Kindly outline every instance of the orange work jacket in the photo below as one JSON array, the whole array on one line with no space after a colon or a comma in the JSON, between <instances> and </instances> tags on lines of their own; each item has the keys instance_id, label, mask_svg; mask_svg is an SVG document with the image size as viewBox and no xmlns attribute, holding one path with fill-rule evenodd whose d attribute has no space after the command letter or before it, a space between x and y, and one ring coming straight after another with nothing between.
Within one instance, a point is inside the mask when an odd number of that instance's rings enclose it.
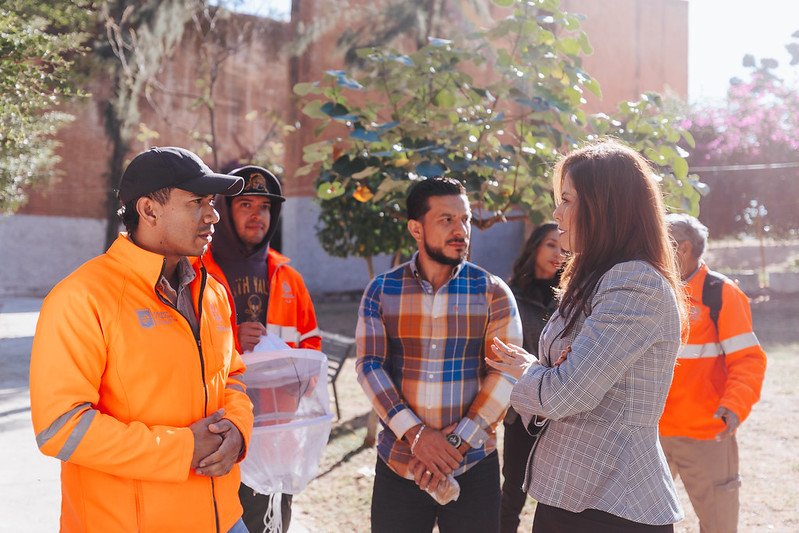
<instances>
[{"instance_id":1,"label":"orange work jacket","mask_svg":"<svg viewBox=\"0 0 799 533\"><path fill-rule=\"evenodd\" d=\"M267 271L269 290L266 324L267 332L277 335L292 348L321 349L321 339L314 308L310 295L300 274L288 265L290 259L270 248L267 257ZM229 283L222 270L213 257L213 244L203 257L203 262L209 274L221 282L226 287L231 308L236 310ZM232 320L237 349L242 352L238 340L237 322L234 313Z\"/></svg>"},{"instance_id":2,"label":"orange work jacket","mask_svg":"<svg viewBox=\"0 0 799 533\"><path fill-rule=\"evenodd\" d=\"M249 444L253 419L252 406L239 377L246 369L234 345L229 306L224 287L197 266L197 276L190 286L199 325L199 340L195 338L187 319L158 295L155 288L166 259L138 247L122 234L106 253L87 262L58 284L44 300L34 337L30 371L31 412L39 450L62 461L62 493L61 530L67 532L227 532L243 513L238 496L240 477L238 464L226 475L215 478L197 475L190 469L194 446L191 424L222 408Z\"/></svg>"},{"instance_id":3,"label":"orange work jacket","mask_svg":"<svg viewBox=\"0 0 799 533\"><path fill-rule=\"evenodd\" d=\"M659 425L660 435L688 437L705 440L712 439L724 429L724 422L712 416L721 405L729 409L743 422L759 399L766 366L766 355L753 331L751 311L748 298L733 282L726 280L722 289L722 302L717 332L708 307L702 304L702 292L708 268L704 263L686 283L685 288L690 304L690 327L687 342L680 347L672 384Z\"/></svg>"}]
</instances>

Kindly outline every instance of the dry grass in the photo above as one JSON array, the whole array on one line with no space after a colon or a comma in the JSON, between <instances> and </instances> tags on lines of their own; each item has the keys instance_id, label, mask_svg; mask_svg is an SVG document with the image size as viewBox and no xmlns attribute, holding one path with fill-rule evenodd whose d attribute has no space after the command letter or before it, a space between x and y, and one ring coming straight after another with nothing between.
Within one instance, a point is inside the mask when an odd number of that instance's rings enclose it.
<instances>
[{"instance_id":1,"label":"dry grass","mask_svg":"<svg viewBox=\"0 0 799 533\"><path fill-rule=\"evenodd\" d=\"M753 311L756 331L769 356L769 364L762 399L738 432L742 477L740 531L799 531L799 460L794 447L799 440L797 384L799 380L799 298L782 297L753 303ZM311 531L344 531L369 532L370 501L376 454L374 448L362 447L369 406L356 381L353 361L348 361L338 381L343 420L335 425L320 468L320 475L294 500L298 519ZM319 304L320 325L325 329L349 335L353 335L357 302ZM678 482L687 518L676 525L675 530L682 533L694 533L700 530L685 493ZM529 499L522 517L521 531L530 531L535 503Z\"/></svg>"}]
</instances>

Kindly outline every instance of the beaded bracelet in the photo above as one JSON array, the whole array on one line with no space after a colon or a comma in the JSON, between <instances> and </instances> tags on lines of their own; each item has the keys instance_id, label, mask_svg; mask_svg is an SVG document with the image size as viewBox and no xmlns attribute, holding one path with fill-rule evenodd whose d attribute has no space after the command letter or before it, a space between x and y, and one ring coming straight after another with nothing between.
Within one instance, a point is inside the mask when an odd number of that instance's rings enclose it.
<instances>
[{"instance_id":1,"label":"beaded bracelet","mask_svg":"<svg viewBox=\"0 0 799 533\"><path fill-rule=\"evenodd\" d=\"M414 454L414 450L424 429L426 428L426 424L422 424L420 428L416 434L414 438L410 448L411 454Z\"/></svg>"}]
</instances>

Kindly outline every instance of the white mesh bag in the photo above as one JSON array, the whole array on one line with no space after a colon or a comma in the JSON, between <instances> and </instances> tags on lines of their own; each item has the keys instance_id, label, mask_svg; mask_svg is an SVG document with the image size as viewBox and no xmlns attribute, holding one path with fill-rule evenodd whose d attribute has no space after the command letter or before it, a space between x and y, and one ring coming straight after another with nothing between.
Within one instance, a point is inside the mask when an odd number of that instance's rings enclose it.
<instances>
[{"instance_id":1,"label":"white mesh bag","mask_svg":"<svg viewBox=\"0 0 799 533\"><path fill-rule=\"evenodd\" d=\"M247 456L241 464L241 481L261 494L287 493L296 495L314 478L330 433L332 417L327 386L327 358L322 352L306 349L274 349L259 351L267 343L261 342L253 352L242 355L247 369L242 379L247 387L247 393L254 405L254 425Z\"/></svg>"}]
</instances>

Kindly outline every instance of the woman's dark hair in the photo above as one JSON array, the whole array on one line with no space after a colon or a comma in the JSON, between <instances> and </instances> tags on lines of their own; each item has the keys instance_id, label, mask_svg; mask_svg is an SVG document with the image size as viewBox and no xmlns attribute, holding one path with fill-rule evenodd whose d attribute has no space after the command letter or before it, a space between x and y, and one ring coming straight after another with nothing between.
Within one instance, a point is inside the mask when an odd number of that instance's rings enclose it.
<instances>
[{"instance_id":1,"label":"woman's dark hair","mask_svg":"<svg viewBox=\"0 0 799 533\"><path fill-rule=\"evenodd\" d=\"M667 230L664 205L659 187L653 176L653 170L642 156L627 146L615 140L604 140L579 149L569 154L557 164L553 178L556 202L559 202L564 181L567 175L571 180L577 195L575 219L571 228L574 249L566 264L561 278L559 308L568 321L562 336L567 335L581 314L590 314L590 300L601 277L616 264L633 260L646 261L665 277L674 290L683 323L686 315L685 297L680 283L679 270Z\"/></svg>"},{"instance_id":2,"label":"woman's dark hair","mask_svg":"<svg viewBox=\"0 0 799 533\"><path fill-rule=\"evenodd\" d=\"M128 202L121 207L117 212L123 223L129 236L133 236L139 225L140 217L136 208L139 197ZM166 187L143 196L152 199L162 205L165 205L169 200L173 187Z\"/></svg>"},{"instance_id":3,"label":"woman's dark hair","mask_svg":"<svg viewBox=\"0 0 799 533\"><path fill-rule=\"evenodd\" d=\"M409 192L406 203L406 208L408 220L418 220L426 214L429 209L429 204L428 199L432 196L458 196L467 194L464 187L459 181L452 178L444 177L432 177L418 182L412 186Z\"/></svg>"},{"instance_id":4,"label":"woman's dark hair","mask_svg":"<svg viewBox=\"0 0 799 533\"><path fill-rule=\"evenodd\" d=\"M556 223L549 222L542 224L535 228L526 241L521 252L514 263L511 276L509 280L509 284L515 287L524 294L530 293L533 288L535 279L535 267L539 248L548 234L557 229L558 227Z\"/></svg>"}]
</instances>

